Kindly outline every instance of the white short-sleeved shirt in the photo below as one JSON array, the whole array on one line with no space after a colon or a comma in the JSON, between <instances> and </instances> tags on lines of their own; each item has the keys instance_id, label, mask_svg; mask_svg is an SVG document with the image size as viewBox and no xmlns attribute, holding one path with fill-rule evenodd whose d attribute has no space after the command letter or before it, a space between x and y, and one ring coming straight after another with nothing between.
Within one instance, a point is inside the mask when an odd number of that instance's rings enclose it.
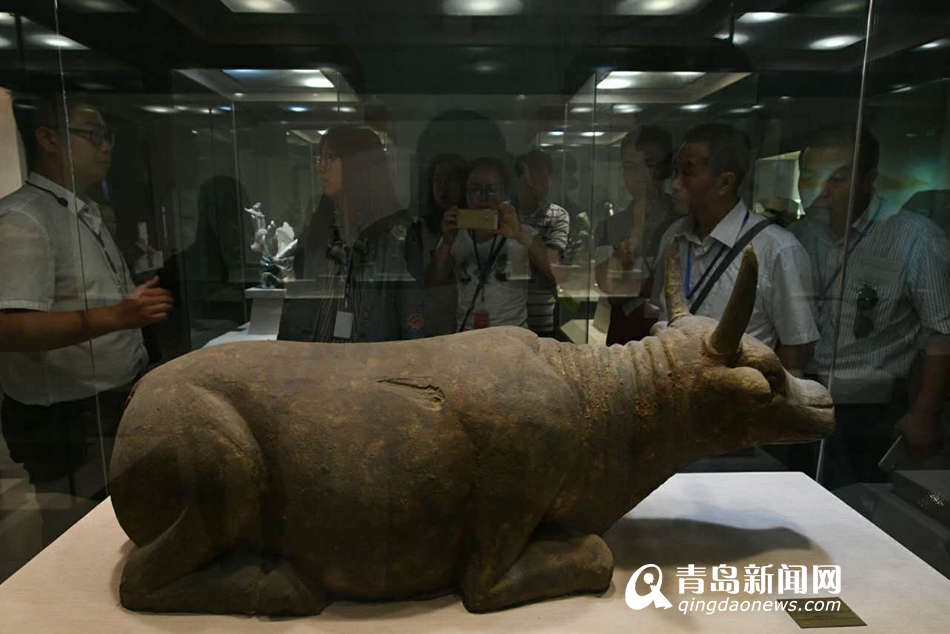
<instances>
[{"instance_id":1,"label":"white short-sleeved shirt","mask_svg":"<svg viewBox=\"0 0 950 634\"><path fill-rule=\"evenodd\" d=\"M884 201L875 195L867 211L852 224L851 245L841 308L841 323L832 389L837 403L889 402L894 380L906 377L916 356L918 339L926 333L950 334L950 244L942 230L927 218L907 211L889 212ZM834 321L844 253L844 238L834 238L826 212L814 212L790 227L814 262L817 321L821 336L807 370L827 382L834 355ZM877 301L871 310L859 311L857 299L862 289L872 289ZM863 312L873 326L865 337L856 337L855 326L859 312Z\"/></svg>"},{"instance_id":2,"label":"white short-sleeved shirt","mask_svg":"<svg viewBox=\"0 0 950 634\"><path fill-rule=\"evenodd\" d=\"M518 240L507 239L504 243L486 278L483 290L479 294L474 307L464 326L465 331L475 327L475 313L488 313L488 326L517 326L527 328L527 308L528 286L531 274L527 251ZM476 244L468 231L460 231L452 246L452 254L458 289L458 326L462 328L462 322L471 307L478 282L477 266L479 261L484 265L489 259L492 240ZM524 224L523 229L534 236L534 229Z\"/></svg>"},{"instance_id":3,"label":"white short-sleeved shirt","mask_svg":"<svg viewBox=\"0 0 950 634\"><path fill-rule=\"evenodd\" d=\"M45 312L65 312L119 304L135 287L121 254L102 222L97 205L77 200L72 192L33 172L27 180L67 201L65 207L49 193L27 184L0 201L0 309L21 309ZM25 404L46 405L89 397L99 390L112 389L132 381L147 365L148 358L140 329L110 333L85 343L43 352L0 352L0 386L7 395Z\"/></svg>"},{"instance_id":4,"label":"white short-sleeved shirt","mask_svg":"<svg viewBox=\"0 0 950 634\"><path fill-rule=\"evenodd\" d=\"M812 292L813 275L807 253L792 234L775 224L759 232L751 241L759 264L756 301L746 332L773 348L780 343L786 345L802 345L818 340L819 334L813 315ZM741 200L705 238L699 237L693 216L687 216L673 223L661 239L659 254L665 254L668 246L674 239L678 242L681 267L684 273L683 288L688 292L686 283L687 263L691 261L690 282L693 292L686 302L690 305L703 290L699 282L708 269L710 277L720 263L714 261L719 250L724 258L738 240L753 227L767 219L749 211ZM737 278L742 259L741 253L717 280L697 314L719 319L724 312ZM668 320L663 283L656 283L653 288L653 303L660 308L660 320ZM658 257L655 280L665 280L665 257Z\"/></svg>"}]
</instances>

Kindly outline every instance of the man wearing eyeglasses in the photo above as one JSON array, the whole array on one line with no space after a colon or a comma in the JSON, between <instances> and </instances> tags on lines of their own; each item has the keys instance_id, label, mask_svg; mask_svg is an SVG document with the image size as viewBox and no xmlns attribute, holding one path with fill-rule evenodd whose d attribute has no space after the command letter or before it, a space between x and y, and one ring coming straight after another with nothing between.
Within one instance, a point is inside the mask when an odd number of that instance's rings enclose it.
<instances>
[{"instance_id":1,"label":"man wearing eyeglasses","mask_svg":"<svg viewBox=\"0 0 950 634\"><path fill-rule=\"evenodd\" d=\"M855 146L853 125L822 130L807 141L799 159L799 189L806 217L789 227L806 249L814 265L817 320L821 336L807 371L831 388L836 407L838 431L831 442L824 482L831 489L856 482L882 481L885 474L876 467L892 442L896 427L919 457L931 453L938 445L939 416L945 399L950 360L947 336L950 330L950 247L943 232L926 217L891 208L875 191L880 144L868 130L861 131L851 224L848 228L848 205L851 194ZM906 381L920 349L925 350L921 384L915 397L910 400Z\"/></svg>"},{"instance_id":2,"label":"man wearing eyeglasses","mask_svg":"<svg viewBox=\"0 0 950 634\"><path fill-rule=\"evenodd\" d=\"M23 138L29 152L30 174L21 188L0 200L0 351L0 385L3 389L2 430L12 458L23 464L38 492L67 492L76 497L96 498L102 495L103 473L85 482L74 475L83 465L108 463L109 438L114 432L133 381L145 370L148 360L140 328L166 319L173 306L170 292L157 287L157 277L136 288L121 254L104 225L97 204L84 196L87 190L104 179L110 166L114 139L98 110L88 104L74 103L64 112L61 98L52 97L45 101L20 104L17 112ZM44 541L50 541L61 530L44 514Z\"/></svg>"}]
</instances>

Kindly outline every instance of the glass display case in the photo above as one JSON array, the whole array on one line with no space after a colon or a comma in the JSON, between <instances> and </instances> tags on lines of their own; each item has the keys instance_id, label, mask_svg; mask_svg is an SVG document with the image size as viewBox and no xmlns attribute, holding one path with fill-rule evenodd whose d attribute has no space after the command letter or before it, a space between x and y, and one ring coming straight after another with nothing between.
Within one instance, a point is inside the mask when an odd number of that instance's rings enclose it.
<instances>
[{"instance_id":1,"label":"glass display case","mask_svg":"<svg viewBox=\"0 0 950 634\"><path fill-rule=\"evenodd\" d=\"M327 3L308 0L40 0L0 3L0 387L3 393L0 480L0 581L14 574L110 495L112 447L135 382L179 357L229 343L278 340L346 345L452 336L461 331L512 325L568 346L635 346L678 316L664 292L668 279L680 285L691 313L720 320L737 283L745 245L757 256L756 293L746 333L766 345L793 376L822 383L834 401L838 429L822 441L763 446L707 457L684 468L685 473L801 471L948 577L950 528L943 510L950 487L947 401L950 337L950 5L940 0L606 0L599 2L504 0ZM300 376L334 369L300 368Z\"/></svg>"}]
</instances>

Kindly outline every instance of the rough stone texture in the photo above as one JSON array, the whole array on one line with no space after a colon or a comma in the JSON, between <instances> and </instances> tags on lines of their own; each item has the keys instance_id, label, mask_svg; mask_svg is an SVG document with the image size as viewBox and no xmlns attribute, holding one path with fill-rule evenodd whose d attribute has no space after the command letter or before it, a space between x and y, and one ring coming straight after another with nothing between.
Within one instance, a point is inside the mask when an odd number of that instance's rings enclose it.
<instances>
[{"instance_id":1,"label":"rough stone texture","mask_svg":"<svg viewBox=\"0 0 950 634\"><path fill-rule=\"evenodd\" d=\"M607 348L558 343L517 328L490 329L418 341L346 345L267 342L236 344L195 352L158 368L139 383L120 427L112 464L112 501L122 527L136 546L124 566L120 590L122 605L135 610L253 613L271 615L317 614L333 599L386 600L457 593L470 611L491 611L561 595L604 592L610 584L614 559L600 535L677 470L700 457L759 444L810 439L833 432L831 400L822 386L788 376L770 348L742 334L754 301L757 263L749 250L723 323L686 314L675 257L668 262L667 296L673 319L669 328L642 342Z\"/></svg>"}]
</instances>

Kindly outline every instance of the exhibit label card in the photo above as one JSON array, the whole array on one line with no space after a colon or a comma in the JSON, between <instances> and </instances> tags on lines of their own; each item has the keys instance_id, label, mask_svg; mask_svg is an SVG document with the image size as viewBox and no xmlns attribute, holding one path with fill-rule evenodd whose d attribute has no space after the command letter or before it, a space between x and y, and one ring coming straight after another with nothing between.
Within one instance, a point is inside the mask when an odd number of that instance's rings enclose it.
<instances>
[{"instance_id":1,"label":"exhibit label card","mask_svg":"<svg viewBox=\"0 0 950 634\"><path fill-rule=\"evenodd\" d=\"M866 626L865 622L859 617L838 597L821 600L807 600L799 599L796 607L790 605L785 609L789 615L802 629L811 628L843 627L854 626Z\"/></svg>"}]
</instances>

